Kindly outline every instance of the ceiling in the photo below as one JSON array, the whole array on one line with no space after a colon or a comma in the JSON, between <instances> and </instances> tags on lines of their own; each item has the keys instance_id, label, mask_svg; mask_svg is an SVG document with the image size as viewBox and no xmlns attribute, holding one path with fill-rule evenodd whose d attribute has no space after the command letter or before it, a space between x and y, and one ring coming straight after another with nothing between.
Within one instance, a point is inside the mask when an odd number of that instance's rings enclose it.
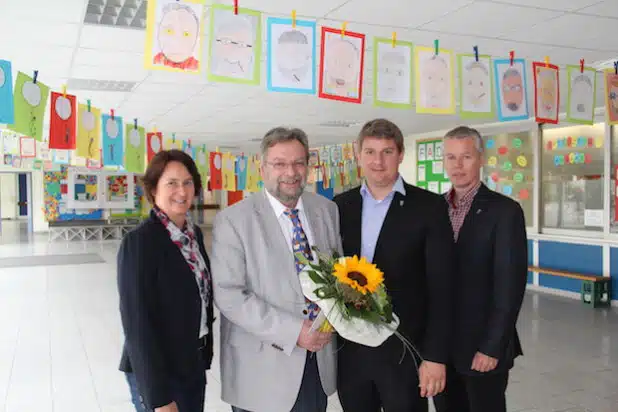
<instances>
[{"instance_id":1,"label":"ceiling","mask_svg":"<svg viewBox=\"0 0 618 412\"><path fill-rule=\"evenodd\" d=\"M577 64L582 57L589 63L616 58L618 51L615 35L618 18L617 0L502 0L433 0L429 2L417 0L239 0L239 6L262 11L264 20L268 16L290 16L292 9L297 9L297 18L316 19L319 25L340 27L343 21L349 22L346 29L367 34L363 101L361 105L319 99L315 96L268 92L265 86L265 46L262 58L262 86L250 86L208 82L205 74L195 75L148 71L143 68L144 30L84 24L89 0L0 0L0 58L11 60L15 69L26 72L39 71L39 80L58 90L72 78L137 82L136 87L130 92L67 90L78 95L80 101L91 99L92 105L108 112L110 108L129 121L138 117L140 124L213 146L230 147L245 151L254 150L260 137L271 127L279 125L295 125L307 131L313 145L351 141L358 130L358 125L347 127L324 126L325 123L349 122L360 123L375 117L386 117L396 122L407 135L448 128L461 122L457 116L419 115L412 110L384 109L373 107L371 46L373 36L390 37L394 30L398 38L429 47L435 39L440 39L440 47L468 53L478 44L480 53L506 58L512 49L518 57L543 61L547 55L555 65ZM139 4L143 0L106 0L119 5L129 1ZM221 0L225 4L232 4L233 0ZM601 90L604 82L598 81Z\"/></svg>"}]
</instances>

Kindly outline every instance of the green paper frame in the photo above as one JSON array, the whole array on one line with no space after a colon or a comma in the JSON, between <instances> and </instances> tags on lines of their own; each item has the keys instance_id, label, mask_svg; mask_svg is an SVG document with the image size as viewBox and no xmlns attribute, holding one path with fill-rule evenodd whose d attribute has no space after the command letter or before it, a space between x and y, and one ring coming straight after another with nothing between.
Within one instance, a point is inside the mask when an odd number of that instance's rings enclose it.
<instances>
[{"instance_id":1,"label":"green paper frame","mask_svg":"<svg viewBox=\"0 0 618 412\"><path fill-rule=\"evenodd\" d=\"M593 101L592 116L589 120L585 120L581 118L571 117L571 100L572 88L571 75L573 71L581 72L581 65L566 65L567 73L566 77L567 83L567 88L566 121L570 123L588 125L593 125L594 121L596 105L597 89L597 80L596 71L594 68L584 67L584 71L592 72L594 74L593 79Z\"/></svg>"},{"instance_id":2,"label":"green paper frame","mask_svg":"<svg viewBox=\"0 0 618 412\"><path fill-rule=\"evenodd\" d=\"M478 55L479 59L487 59L488 65L488 70L490 85L490 91L491 93L489 97L491 101L491 111L487 112L477 112L465 111L462 104L463 100L463 57L468 57L475 58L475 54L457 54L457 67L459 76L458 83L459 108L459 114L462 119L486 119L495 118L496 114L495 101L495 86L494 77L492 73L492 60L490 55Z\"/></svg>"},{"instance_id":3,"label":"green paper frame","mask_svg":"<svg viewBox=\"0 0 618 412\"><path fill-rule=\"evenodd\" d=\"M409 69L410 83L410 103L395 103L379 100L377 91L378 89L378 43L388 44L391 48L393 44L393 39L374 37L373 52L373 98L374 106L387 108L408 109L412 109L414 102L414 75L413 71L414 51L414 44L411 42L396 40L395 42L395 46L408 47L410 50L410 65Z\"/></svg>"},{"instance_id":4,"label":"green paper frame","mask_svg":"<svg viewBox=\"0 0 618 412\"><path fill-rule=\"evenodd\" d=\"M262 44L262 14L261 12L245 8L238 8L238 15L249 15L257 18L257 23L253 53L254 63L252 79L240 79L233 77L219 75L212 73L212 59L213 43L215 35L215 10L222 10L234 13L234 6L218 4L212 4L210 8L209 34L208 51L208 59L207 80L214 82L223 82L250 85L260 85L261 81L261 66Z\"/></svg>"}]
</instances>

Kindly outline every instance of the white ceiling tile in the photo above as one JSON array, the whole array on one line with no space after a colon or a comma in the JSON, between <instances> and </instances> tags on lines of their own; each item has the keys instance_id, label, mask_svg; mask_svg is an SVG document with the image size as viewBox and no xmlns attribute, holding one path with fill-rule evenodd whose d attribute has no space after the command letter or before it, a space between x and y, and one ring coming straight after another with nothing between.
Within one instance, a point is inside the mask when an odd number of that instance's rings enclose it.
<instances>
[{"instance_id":1,"label":"white ceiling tile","mask_svg":"<svg viewBox=\"0 0 618 412\"><path fill-rule=\"evenodd\" d=\"M606 0L601 2L597 2L593 5L580 10L578 11L581 13L594 15L598 16L618 18L618 5L615 0Z\"/></svg>"},{"instance_id":2,"label":"white ceiling tile","mask_svg":"<svg viewBox=\"0 0 618 412\"><path fill-rule=\"evenodd\" d=\"M148 72L142 68L134 70L127 70L127 68L119 67L111 67L85 66L80 66L74 65L71 73L71 77L76 78L106 80L129 81L134 81L138 82L146 78Z\"/></svg>"},{"instance_id":3,"label":"white ceiling tile","mask_svg":"<svg viewBox=\"0 0 618 412\"><path fill-rule=\"evenodd\" d=\"M563 11L571 11L583 8L589 6L598 2L600 0L567 0L569 1L561 0L500 0L495 3L507 3L537 8L548 9ZM485 2L485 0L478 0L481 2Z\"/></svg>"},{"instance_id":4,"label":"white ceiling tile","mask_svg":"<svg viewBox=\"0 0 618 412\"><path fill-rule=\"evenodd\" d=\"M140 53L144 53L145 35L145 31L141 30L92 25L84 25L81 33L79 46L85 48L114 51Z\"/></svg>"},{"instance_id":5,"label":"white ceiling tile","mask_svg":"<svg viewBox=\"0 0 618 412\"><path fill-rule=\"evenodd\" d=\"M6 39L4 41L18 42L26 53L29 47L34 46L39 47L43 45L48 46L67 46L72 47L76 45L80 24L72 23L63 23L47 21L22 20L21 19L4 21L0 26L0 39Z\"/></svg>"},{"instance_id":6,"label":"white ceiling tile","mask_svg":"<svg viewBox=\"0 0 618 412\"><path fill-rule=\"evenodd\" d=\"M139 53L120 51L103 50L79 48L76 54L74 64L77 65L105 67L128 67L130 68L143 67L144 62L143 58L143 54Z\"/></svg>"},{"instance_id":7,"label":"white ceiling tile","mask_svg":"<svg viewBox=\"0 0 618 412\"><path fill-rule=\"evenodd\" d=\"M424 29L449 33L456 33L489 37L497 37L510 30L526 28L536 24L560 16L561 12L542 10L536 10L531 8L491 3L474 3L441 17L421 27Z\"/></svg>"},{"instance_id":8,"label":"white ceiling tile","mask_svg":"<svg viewBox=\"0 0 618 412\"><path fill-rule=\"evenodd\" d=\"M310 1L304 0L270 0L266 2L263 0L241 0L238 6L260 11L266 14L291 15L292 10L297 10L297 18L309 17L310 18L316 18L324 16L330 11L335 9L348 1L344 0L314 0ZM222 0L216 2L222 4L231 5L235 3L231 0Z\"/></svg>"},{"instance_id":9,"label":"white ceiling tile","mask_svg":"<svg viewBox=\"0 0 618 412\"><path fill-rule=\"evenodd\" d=\"M3 0L1 6L3 19L18 21L31 20L37 20L41 23L52 21L63 23L81 23L85 15L86 5L86 0L59 0L55 1L45 0Z\"/></svg>"},{"instance_id":10,"label":"white ceiling tile","mask_svg":"<svg viewBox=\"0 0 618 412\"><path fill-rule=\"evenodd\" d=\"M433 0L430 2L415 2L412 6L409 1L401 0L385 0L379 1L351 0L333 12L328 14L326 18L350 22L349 28L352 30L353 23L368 23L376 25L383 25L389 27L397 27L416 28L444 15L454 11L468 4L472 3L472 0Z\"/></svg>"}]
</instances>

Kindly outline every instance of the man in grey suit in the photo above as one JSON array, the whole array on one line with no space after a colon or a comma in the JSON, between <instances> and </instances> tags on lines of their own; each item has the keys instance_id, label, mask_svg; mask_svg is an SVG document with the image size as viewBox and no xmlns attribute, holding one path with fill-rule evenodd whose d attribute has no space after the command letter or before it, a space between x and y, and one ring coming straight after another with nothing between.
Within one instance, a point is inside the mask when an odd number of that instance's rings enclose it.
<instances>
[{"instance_id":1,"label":"man in grey suit","mask_svg":"<svg viewBox=\"0 0 618 412\"><path fill-rule=\"evenodd\" d=\"M261 172L266 189L218 213L214 223L211 261L215 303L221 313L221 379L223 400L231 405L234 412L325 412L328 397L336 391L336 357L332 334L311 329L318 307L305 301L297 274L302 266L292 251L300 251L309 259L316 258L310 248L315 246L322 252L341 251L337 205L324 197L310 193L303 193L307 177L309 152L307 137L303 130L278 127L269 131L263 139Z\"/></svg>"}]
</instances>

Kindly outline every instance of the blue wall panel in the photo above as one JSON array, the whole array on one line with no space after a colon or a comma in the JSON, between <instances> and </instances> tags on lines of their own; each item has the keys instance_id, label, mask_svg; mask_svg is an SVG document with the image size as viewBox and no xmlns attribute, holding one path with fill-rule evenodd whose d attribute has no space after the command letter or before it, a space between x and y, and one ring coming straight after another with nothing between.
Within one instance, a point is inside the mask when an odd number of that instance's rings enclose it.
<instances>
[{"instance_id":1,"label":"blue wall panel","mask_svg":"<svg viewBox=\"0 0 618 412\"><path fill-rule=\"evenodd\" d=\"M610 250L610 275L612 279L611 281L612 285L612 300L618 300L618 248L613 248L613 246Z\"/></svg>"},{"instance_id":2,"label":"blue wall panel","mask_svg":"<svg viewBox=\"0 0 618 412\"><path fill-rule=\"evenodd\" d=\"M539 241L539 266L550 269L563 270L595 275L602 275L603 269L602 247L591 245L581 245L557 242L545 241ZM581 281L573 279L564 278L540 274L539 279L539 285L546 287L569 291L578 292L581 290Z\"/></svg>"},{"instance_id":3,"label":"blue wall panel","mask_svg":"<svg viewBox=\"0 0 618 412\"><path fill-rule=\"evenodd\" d=\"M528 265L531 266L533 265L533 259L534 241L532 240L528 240ZM528 271L528 284L533 284L533 272Z\"/></svg>"}]
</instances>

